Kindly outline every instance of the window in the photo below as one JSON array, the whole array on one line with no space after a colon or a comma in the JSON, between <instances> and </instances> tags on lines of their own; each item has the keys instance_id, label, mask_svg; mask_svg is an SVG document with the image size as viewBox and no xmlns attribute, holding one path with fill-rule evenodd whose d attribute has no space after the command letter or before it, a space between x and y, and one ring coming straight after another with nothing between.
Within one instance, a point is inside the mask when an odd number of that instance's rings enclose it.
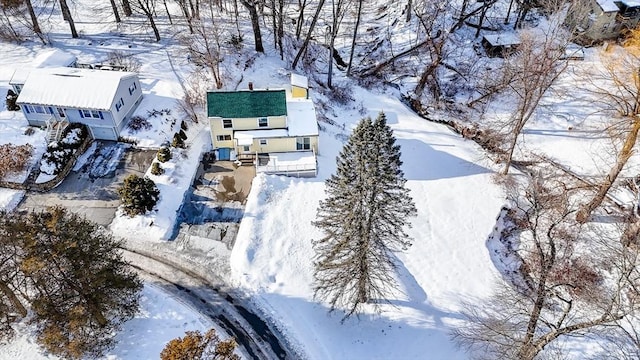
<instances>
[{"instance_id":1,"label":"window","mask_svg":"<svg viewBox=\"0 0 640 360\"><path fill-rule=\"evenodd\" d=\"M86 118L91 117L91 111L89 110L81 110L82 114L82 117Z\"/></svg>"},{"instance_id":2,"label":"window","mask_svg":"<svg viewBox=\"0 0 640 360\"><path fill-rule=\"evenodd\" d=\"M124 102L122 98L119 98L121 99L117 102L115 106L117 111L119 112L120 109L124 106Z\"/></svg>"},{"instance_id":3,"label":"window","mask_svg":"<svg viewBox=\"0 0 640 360\"><path fill-rule=\"evenodd\" d=\"M14 85L16 92L19 93L21 92L23 85L17 84L15 85Z\"/></svg>"},{"instance_id":4,"label":"window","mask_svg":"<svg viewBox=\"0 0 640 360\"><path fill-rule=\"evenodd\" d=\"M260 139L259 142L260 145L267 145L267 140L265 139Z\"/></svg>"},{"instance_id":5,"label":"window","mask_svg":"<svg viewBox=\"0 0 640 360\"><path fill-rule=\"evenodd\" d=\"M41 106L37 106L37 105L32 108L34 108L34 112L42 114L43 114L47 113L45 112L45 108Z\"/></svg>"},{"instance_id":6,"label":"window","mask_svg":"<svg viewBox=\"0 0 640 360\"><path fill-rule=\"evenodd\" d=\"M243 146L243 151L245 152L249 152L250 150L250 146Z\"/></svg>"},{"instance_id":7,"label":"window","mask_svg":"<svg viewBox=\"0 0 640 360\"><path fill-rule=\"evenodd\" d=\"M66 115L63 109L59 107L58 106L57 111L58 113L61 118L65 117Z\"/></svg>"},{"instance_id":8,"label":"window","mask_svg":"<svg viewBox=\"0 0 640 360\"><path fill-rule=\"evenodd\" d=\"M230 119L224 119L222 120L223 124L223 128L231 128L233 127L232 120Z\"/></svg>"},{"instance_id":9,"label":"window","mask_svg":"<svg viewBox=\"0 0 640 360\"><path fill-rule=\"evenodd\" d=\"M230 141L231 139L231 135L217 135L217 141Z\"/></svg>"},{"instance_id":10,"label":"window","mask_svg":"<svg viewBox=\"0 0 640 360\"><path fill-rule=\"evenodd\" d=\"M297 138L296 139L296 146L297 150L309 150L311 149L310 144L310 139L309 137L305 137L303 138L299 137Z\"/></svg>"},{"instance_id":11,"label":"window","mask_svg":"<svg viewBox=\"0 0 640 360\"><path fill-rule=\"evenodd\" d=\"M100 117L100 112L98 111L92 110L91 112L91 116L94 118L100 118L101 116Z\"/></svg>"},{"instance_id":12,"label":"window","mask_svg":"<svg viewBox=\"0 0 640 360\"><path fill-rule=\"evenodd\" d=\"M268 127L268 119L266 118L259 118L258 121L258 126L261 127Z\"/></svg>"},{"instance_id":13,"label":"window","mask_svg":"<svg viewBox=\"0 0 640 360\"><path fill-rule=\"evenodd\" d=\"M133 83L129 88L129 92L131 96L135 91L137 88L136 84L134 81Z\"/></svg>"}]
</instances>

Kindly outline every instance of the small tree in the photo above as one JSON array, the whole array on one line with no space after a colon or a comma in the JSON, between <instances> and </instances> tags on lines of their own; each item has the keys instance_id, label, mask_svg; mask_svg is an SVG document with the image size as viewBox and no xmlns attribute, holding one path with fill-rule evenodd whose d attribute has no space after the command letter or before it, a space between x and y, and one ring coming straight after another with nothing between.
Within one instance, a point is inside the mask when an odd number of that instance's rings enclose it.
<instances>
[{"instance_id":1,"label":"small tree","mask_svg":"<svg viewBox=\"0 0 640 360\"><path fill-rule=\"evenodd\" d=\"M156 176L161 175L164 173L164 169L160 166L160 163L156 162L155 161L152 165L151 169L151 173Z\"/></svg>"},{"instance_id":2,"label":"small tree","mask_svg":"<svg viewBox=\"0 0 640 360\"><path fill-rule=\"evenodd\" d=\"M6 99L6 106L7 110L12 111L16 111L20 110L20 108L16 103L18 96L13 90L9 89L7 92Z\"/></svg>"},{"instance_id":3,"label":"small tree","mask_svg":"<svg viewBox=\"0 0 640 360\"><path fill-rule=\"evenodd\" d=\"M159 199L159 190L153 181L147 178L142 178L134 174L132 174L125 178L123 185L117 190L121 198L122 205L125 213L131 217L142 214L152 210Z\"/></svg>"},{"instance_id":4,"label":"small tree","mask_svg":"<svg viewBox=\"0 0 640 360\"><path fill-rule=\"evenodd\" d=\"M204 334L197 331L188 331L184 337L171 340L165 347L160 355L161 360L238 360L241 358L233 352L237 346L235 339L221 340L213 328Z\"/></svg>"},{"instance_id":5,"label":"small tree","mask_svg":"<svg viewBox=\"0 0 640 360\"><path fill-rule=\"evenodd\" d=\"M171 145L176 148L185 148L185 144L184 140L180 134L181 133L175 133Z\"/></svg>"},{"instance_id":6,"label":"small tree","mask_svg":"<svg viewBox=\"0 0 640 360\"><path fill-rule=\"evenodd\" d=\"M157 154L158 161L163 162L163 163L169 161L171 158L171 151L167 146L160 148Z\"/></svg>"},{"instance_id":7,"label":"small tree","mask_svg":"<svg viewBox=\"0 0 640 360\"><path fill-rule=\"evenodd\" d=\"M405 186L406 180L401 169L400 149L390 128L386 123L386 116L382 112L374 123L368 117L359 123L338 157L337 173L326 181L327 199L321 201L315 225L325 232L324 238L312 241L316 252L314 279L315 296L329 301L332 310L338 307L347 307L346 318L360 311L362 306L374 299L384 299L396 287L393 273L397 266L392 252L406 249L411 245L403 228L409 225L408 218L416 215L416 208Z\"/></svg>"}]
</instances>

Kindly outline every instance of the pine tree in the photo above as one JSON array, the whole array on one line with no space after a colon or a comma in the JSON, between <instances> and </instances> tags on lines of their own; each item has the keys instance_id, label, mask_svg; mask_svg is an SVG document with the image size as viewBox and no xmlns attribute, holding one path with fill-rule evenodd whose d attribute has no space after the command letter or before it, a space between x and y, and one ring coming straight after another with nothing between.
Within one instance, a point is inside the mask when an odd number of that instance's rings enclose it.
<instances>
[{"instance_id":1,"label":"pine tree","mask_svg":"<svg viewBox=\"0 0 640 360\"><path fill-rule=\"evenodd\" d=\"M94 358L99 357L116 343L113 335L125 321L130 320L138 310L139 294L143 284L122 258L120 251L120 243L96 224L60 208L53 208L43 212L23 213L2 213L0 224L0 243L3 265L0 276L9 282L0 282L0 290L10 298L2 304L11 306L24 316L24 304L32 311L28 321L34 325L38 343L48 351L66 359L89 357Z\"/></svg>"},{"instance_id":2,"label":"pine tree","mask_svg":"<svg viewBox=\"0 0 640 360\"><path fill-rule=\"evenodd\" d=\"M159 199L159 190L153 181L147 178L142 178L134 174L132 174L125 178L122 186L117 191L121 198L122 205L126 214L132 217L136 215L143 214L153 209Z\"/></svg>"},{"instance_id":3,"label":"pine tree","mask_svg":"<svg viewBox=\"0 0 640 360\"><path fill-rule=\"evenodd\" d=\"M332 310L346 308L345 318L361 311L363 305L372 301L384 299L396 286L394 276L396 265L393 252L407 249L411 244L403 228L409 225L408 218L416 215L417 211L405 185L406 180L401 169L400 146L396 145L392 131L387 124L385 114L381 112L374 122L368 117L359 123L337 159L337 172L326 181L327 198L320 203L315 225L325 232L325 237L313 242L316 255L314 278L315 296L329 302Z\"/></svg>"}]
</instances>

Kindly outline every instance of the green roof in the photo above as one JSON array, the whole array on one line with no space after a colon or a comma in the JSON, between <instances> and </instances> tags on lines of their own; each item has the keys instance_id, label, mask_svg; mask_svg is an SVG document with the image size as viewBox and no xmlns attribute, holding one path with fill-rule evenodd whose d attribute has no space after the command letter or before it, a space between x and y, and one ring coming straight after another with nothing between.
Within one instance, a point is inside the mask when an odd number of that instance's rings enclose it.
<instances>
[{"instance_id":1,"label":"green roof","mask_svg":"<svg viewBox=\"0 0 640 360\"><path fill-rule=\"evenodd\" d=\"M287 114L286 105L286 95L285 90L244 90L242 91L213 91L207 93L207 108L209 117L238 118L247 118L271 116L281 116Z\"/></svg>"}]
</instances>

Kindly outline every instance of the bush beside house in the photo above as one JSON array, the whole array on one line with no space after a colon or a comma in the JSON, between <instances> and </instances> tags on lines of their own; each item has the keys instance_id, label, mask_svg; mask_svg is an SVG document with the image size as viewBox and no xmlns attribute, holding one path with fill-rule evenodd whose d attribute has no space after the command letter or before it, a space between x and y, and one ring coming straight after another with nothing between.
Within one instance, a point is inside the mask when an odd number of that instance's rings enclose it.
<instances>
[{"instance_id":1,"label":"bush beside house","mask_svg":"<svg viewBox=\"0 0 640 360\"><path fill-rule=\"evenodd\" d=\"M147 177L143 178L133 174L132 174L125 178L123 185L116 190L120 196L124 212L131 217L144 214L154 208L159 199L159 191L155 183Z\"/></svg>"},{"instance_id":2,"label":"bush beside house","mask_svg":"<svg viewBox=\"0 0 640 360\"><path fill-rule=\"evenodd\" d=\"M49 144L46 151L43 155L40 168L40 171L48 175L58 175L62 170L71 160L76 150L80 148L89 135L85 125L78 123L71 123L63 132L60 141L54 141Z\"/></svg>"}]
</instances>

